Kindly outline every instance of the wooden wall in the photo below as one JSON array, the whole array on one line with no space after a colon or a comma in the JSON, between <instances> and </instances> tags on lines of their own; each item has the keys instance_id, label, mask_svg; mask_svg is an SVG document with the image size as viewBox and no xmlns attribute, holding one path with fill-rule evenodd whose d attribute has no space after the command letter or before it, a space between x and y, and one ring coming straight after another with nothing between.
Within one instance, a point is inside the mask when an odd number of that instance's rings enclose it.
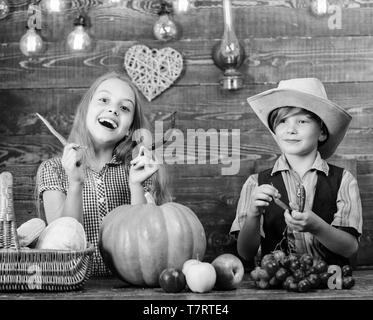
<instances>
[{"instance_id":1,"label":"wooden wall","mask_svg":"<svg viewBox=\"0 0 373 320\"><path fill-rule=\"evenodd\" d=\"M157 17L157 0L122 0L120 5L107 5L104 0L90 1L67 1L67 9L58 15L42 11L43 23L41 34L47 45L46 51L38 59L30 60L19 51L19 40L26 30L28 0L9 0L11 7L10 15L0 22L0 170L10 170L15 176L14 196L16 212L19 224L36 215L33 197L35 171L40 162L61 152L60 144L32 114L38 112L46 116L61 133L67 137L77 103L91 81L108 70L123 69L124 55L128 48L139 43L155 48L170 46L182 53L184 60L184 73L174 86L149 103L144 100L145 112L153 120L162 118L177 110L176 127L185 133L187 129L240 129L240 169L237 175L221 176L222 164L182 164L170 166L172 181L171 185L175 200L191 207L199 217L205 228L208 240L208 260L221 253L235 250L235 242L227 235L235 214L236 202L243 184L249 174L271 165L278 154L278 150L273 140L245 102L247 97L274 87L279 80L294 77L317 77L325 83L329 97L346 108L354 117L345 139L332 160L347 166L357 175L363 204L364 228L358 259L358 265L373 265L373 114L373 1L336 1L341 7L341 29L329 29L327 17L315 17L309 12L309 0L288 0L266 1L232 0L236 34L244 46L246 57L240 69L245 77L245 88L235 92L222 91L218 82L222 72L215 66L211 57L212 47L220 41L223 31L222 1L195 1L193 9L187 14L176 18L183 30L180 40L166 43L155 40L152 29ZM71 54L64 43L79 8L88 12L91 22L90 32L95 40L94 50L83 54ZM212 148L215 158L219 150Z\"/></svg>"}]
</instances>

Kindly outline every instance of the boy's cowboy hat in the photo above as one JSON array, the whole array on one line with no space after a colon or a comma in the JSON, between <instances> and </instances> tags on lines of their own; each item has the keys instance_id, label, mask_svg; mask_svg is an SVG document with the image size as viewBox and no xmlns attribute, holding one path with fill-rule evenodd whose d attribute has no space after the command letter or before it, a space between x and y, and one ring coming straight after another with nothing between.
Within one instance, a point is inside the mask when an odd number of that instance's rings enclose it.
<instances>
[{"instance_id":1,"label":"boy's cowboy hat","mask_svg":"<svg viewBox=\"0 0 373 320\"><path fill-rule=\"evenodd\" d=\"M345 135L352 117L342 108L328 99L326 93L325 89L321 81L315 78L295 78L297 79L281 80L277 88L269 90L248 98L247 101L259 118L270 131L274 134L269 125L268 120L270 113L277 108L286 106L303 108L312 112L319 116L327 128L328 132L328 138L319 148L319 152L324 159L328 158L333 154Z\"/></svg>"}]
</instances>

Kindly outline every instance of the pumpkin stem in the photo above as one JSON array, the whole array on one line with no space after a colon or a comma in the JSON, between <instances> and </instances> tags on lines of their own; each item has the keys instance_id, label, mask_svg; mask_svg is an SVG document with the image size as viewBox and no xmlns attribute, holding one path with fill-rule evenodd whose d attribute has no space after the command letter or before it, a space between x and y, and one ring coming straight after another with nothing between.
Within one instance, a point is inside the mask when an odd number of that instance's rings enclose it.
<instances>
[{"instance_id":1,"label":"pumpkin stem","mask_svg":"<svg viewBox=\"0 0 373 320\"><path fill-rule=\"evenodd\" d=\"M155 201L155 200L151 193L149 192L145 192L144 197L146 198L147 204L156 204Z\"/></svg>"}]
</instances>

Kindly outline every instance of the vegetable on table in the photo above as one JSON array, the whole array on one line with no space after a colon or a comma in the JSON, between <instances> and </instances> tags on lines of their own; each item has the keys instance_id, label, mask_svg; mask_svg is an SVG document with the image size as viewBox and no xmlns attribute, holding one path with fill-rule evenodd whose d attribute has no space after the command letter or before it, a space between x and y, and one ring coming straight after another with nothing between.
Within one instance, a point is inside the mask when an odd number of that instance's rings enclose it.
<instances>
[{"instance_id":1,"label":"vegetable on table","mask_svg":"<svg viewBox=\"0 0 373 320\"><path fill-rule=\"evenodd\" d=\"M20 246L22 247L26 247L30 246L31 247L35 244L39 237L46 227L45 221L39 218L33 218L29 220L20 225L17 229L17 234Z\"/></svg>"},{"instance_id":2,"label":"vegetable on table","mask_svg":"<svg viewBox=\"0 0 373 320\"><path fill-rule=\"evenodd\" d=\"M167 268L175 268L181 270L185 261L194 258L202 260L206 249L206 238L204 228L195 213L187 207L175 202L170 202L157 206L151 195L147 191L146 196L148 203L135 205L122 205L111 211L103 220L99 235L99 248L104 261L107 266L117 277L130 284L141 286L158 287L160 273Z\"/></svg>"}]
</instances>

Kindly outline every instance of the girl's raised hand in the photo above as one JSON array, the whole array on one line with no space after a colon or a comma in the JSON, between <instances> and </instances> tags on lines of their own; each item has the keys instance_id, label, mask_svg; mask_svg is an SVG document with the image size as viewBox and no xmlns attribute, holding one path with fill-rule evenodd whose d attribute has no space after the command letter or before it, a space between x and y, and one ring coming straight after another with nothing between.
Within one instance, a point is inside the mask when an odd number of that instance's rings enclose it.
<instances>
[{"instance_id":1,"label":"girl's raised hand","mask_svg":"<svg viewBox=\"0 0 373 320\"><path fill-rule=\"evenodd\" d=\"M139 153L137 157L133 159L130 163L131 164L129 172L129 182L131 185L140 184L155 173L159 168L159 164L152 156L152 152L143 146L140 146Z\"/></svg>"},{"instance_id":2,"label":"girl's raised hand","mask_svg":"<svg viewBox=\"0 0 373 320\"><path fill-rule=\"evenodd\" d=\"M72 143L68 143L64 148L63 154L61 159L62 165L66 172L68 176L70 182L83 183L84 181L84 171L81 164L83 154L81 149L78 144Z\"/></svg>"},{"instance_id":3,"label":"girl's raised hand","mask_svg":"<svg viewBox=\"0 0 373 320\"><path fill-rule=\"evenodd\" d=\"M263 184L254 188L251 199L250 208L250 214L254 216L260 216L262 211L262 208L268 206L271 201L272 201L274 197L279 197L279 194L277 189L271 185L267 184Z\"/></svg>"}]
</instances>

